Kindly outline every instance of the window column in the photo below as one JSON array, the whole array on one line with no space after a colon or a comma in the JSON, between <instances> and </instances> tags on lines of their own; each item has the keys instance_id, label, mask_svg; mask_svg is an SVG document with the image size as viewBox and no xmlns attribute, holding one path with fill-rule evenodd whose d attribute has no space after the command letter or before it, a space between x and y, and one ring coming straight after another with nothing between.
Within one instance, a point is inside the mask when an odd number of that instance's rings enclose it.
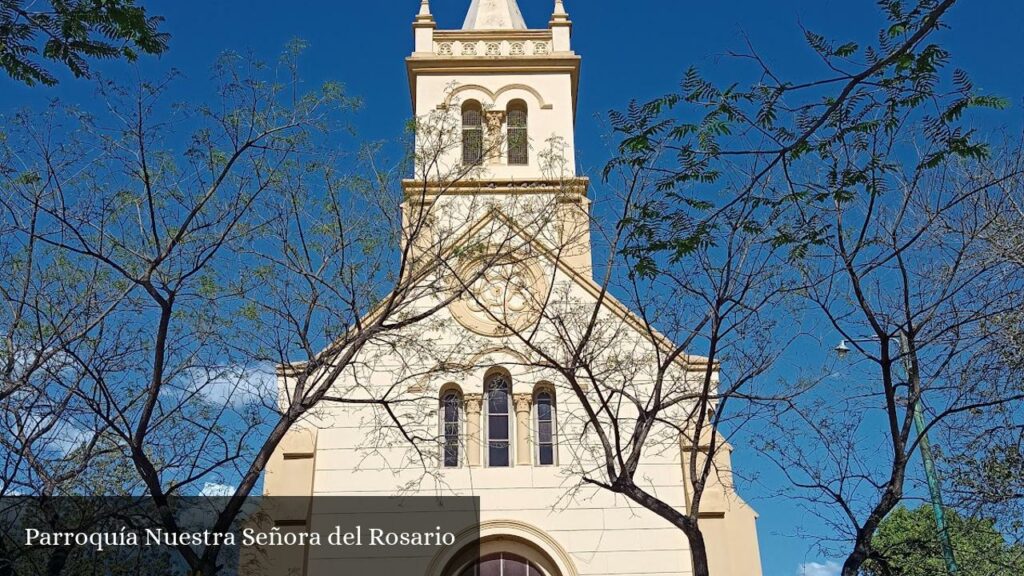
<instances>
[{"instance_id":1,"label":"window column","mask_svg":"<svg viewBox=\"0 0 1024 576\"><path fill-rule=\"evenodd\" d=\"M466 434L466 462L469 467L479 467L481 464L481 420L482 400L483 398L481 394L465 394Z\"/></svg>"},{"instance_id":2,"label":"window column","mask_svg":"<svg viewBox=\"0 0 1024 576\"><path fill-rule=\"evenodd\" d=\"M517 433L516 438L516 462L517 466L527 466L531 465L532 459L532 446L530 426L531 420L530 416L533 399L532 394L525 393L514 395L514 404L516 415L516 429Z\"/></svg>"},{"instance_id":3,"label":"window column","mask_svg":"<svg viewBox=\"0 0 1024 576\"><path fill-rule=\"evenodd\" d=\"M500 164L502 161L501 146L504 136L502 128L505 120L505 111L501 110L488 110L486 113L486 123L487 131L485 140L487 159L489 164Z\"/></svg>"}]
</instances>

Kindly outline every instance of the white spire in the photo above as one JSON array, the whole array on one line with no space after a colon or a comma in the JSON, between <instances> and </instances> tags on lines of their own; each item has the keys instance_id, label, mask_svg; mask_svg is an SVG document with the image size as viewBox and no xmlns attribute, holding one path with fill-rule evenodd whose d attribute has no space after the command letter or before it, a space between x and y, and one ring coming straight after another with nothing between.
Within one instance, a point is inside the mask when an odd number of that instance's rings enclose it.
<instances>
[{"instance_id":1,"label":"white spire","mask_svg":"<svg viewBox=\"0 0 1024 576\"><path fill-rule=\"evenodd\" d=\"M527 27L516 0L473 0L463 26L463 30L483 30L506 29L525 30Z\"/></svg>"},{"instance_id":2,"label":"white spire","mask_svg":"<svg viewBox=\"0 0 1024 576\"><path fill-rule=\"evenodd\" d=\"M421 0L421 4L420 9L418 16L421 20L422 19L433 16L431 14L429 0Z\"/></svg>"}]
</instances>

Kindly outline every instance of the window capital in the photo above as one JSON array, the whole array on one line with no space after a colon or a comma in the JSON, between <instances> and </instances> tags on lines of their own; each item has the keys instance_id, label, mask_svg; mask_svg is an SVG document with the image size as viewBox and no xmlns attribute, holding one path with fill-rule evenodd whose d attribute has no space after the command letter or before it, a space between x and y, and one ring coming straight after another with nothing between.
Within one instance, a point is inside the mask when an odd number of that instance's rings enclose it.
<instances>
[{"instance_id":1,"label":"window capital","mask_svg":"<svg viewBox=\"0 0 1024 576\"><path fill-rule=\"evenodd\" d=\"M514 401L515 411L518 413L529 412L533 402L533 395L528 393L514 394Z\"/></svg>"},{"instance_id":2,"label":"window capital","mask_svg":"<svg viewBox=\"0 0 1024 576\"><path fill-rule=\"evenodd\" d=\"M481 413L482 407L482 401L483 399L482 394L465 394L464 399L466 412L472 414L477 414Z\"/></svg>"}]
</instances>

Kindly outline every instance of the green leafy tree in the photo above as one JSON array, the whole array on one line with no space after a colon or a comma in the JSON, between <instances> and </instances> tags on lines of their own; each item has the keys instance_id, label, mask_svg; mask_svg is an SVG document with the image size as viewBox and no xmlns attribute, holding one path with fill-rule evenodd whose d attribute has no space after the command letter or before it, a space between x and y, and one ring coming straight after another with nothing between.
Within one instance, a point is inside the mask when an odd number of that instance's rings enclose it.
<instances>
[{"instance_id":1,"label":"green leafy tree","mask_svg":"<svg viewBox=\"0 0 1024 576\"><path fill-rule=\"evenodd\" d=\"M442 364L436 340L419 327L462 295L434 271L460 269L481 258L473 251L449 257L462 232L430 229L430 201L483 167L445 167L443 159L460 145L461 117L453 107L416 120L414 149L396 168L379 169L378 147L347 138L347 119L359 103L334 82L306 91L297 70L302 41L294 41L275 66L228 53L212 68L216 99L167 104L167 88L177 77L128 84L98 82L99 111L93 116L57 101L40 113L24 111L5 118L5 137L0 140L0 259L0 363L0 495L18 494L25 498L129 494L165 511L175 498L193 495L208 483L232 483L235 492L219 500L210 532L225 532L238 520L275 450L292 429L330 403L379 406L374 441L379 446L408 443L417 462L431 462L438 447L432 422L423 433L422 402L437 406L434 394L406 394L411 381L420 381ZM361 382L345 388L336 383L348 370L390 362L398 345L409 367L387 364L395 383L365 395ZM194 576L223 574L223 546L179 546L170 554ZM41 553L47 567L16 573L73 576L79 556ZM188 516L168 513L157 515L161 528L171 534L189 529ZM8 576L2 561L14 541L0 534L0 576ZM288 383L275 394L275 366L287 367ZM414 152L420 170L415 180L402 178ZM464 281L470 287L483 273L473 272ZM483 151L494 156L500 140ZM401 209L416 194L414 208Z\"/></svg>"},{"instance_id":2,"label":"green leafy tree","mask_svg":"<svg viewBox=\"0 0 1024 576\"><path fill-rule=\"evenodd\" d=\"M880 525L873 542L875 557L864 566L863 573L869 576L926 576L945 573L945 566L931 506L923 505L912 510L902 506L894 510ZM945 513L960 572L964 576L998 576L1024 573L1024 547L1008 544L992 519L963 517L951 508Z\"/></svg>"},{"instance_id":3,"label":"green leafy tree","mask_svg":"<svg viewBox=\"0 0 1024 576\"><path fill-rule=\"evenodd\" d=\"M954 434L942 439L942 446L968 445L970 450L945 450L943 466L949 482L947 503L961 509L976 511L999 520L999 527L1010 540L1024 543L1024 412L1009 406L998 414L999 420L974 434ZM994 317L986 326L991 335L993 355L979 367L986 377L1002 377L1006 389L1024 391L1024 310L1016 309ZM1024 185L1008 189L1009 202L1005 206L989 207L988 213L994 224L988 238L989 258L1011 262L1017 275L1024 274Z\"/></svg>"},{"instance_id":4,"label":"green leafy tree","mask_svg":"<svg viewBox=\"0 0 1024 576\"><path fill-rule=\"evenodd\" d=\"M916 407L925 406L929 433L966 439L992 427L999 410L1021 400L1021 391L1004 386L1005 374L989 371L978 377L979 363L990 363L990 319L1020 309L1023 277L1005 258L989 258L986 244L996 214L1008 211L1008 190L1020 186L1022 171L1014 153L991 145L971 122L975 110L1006 108L1006 101L977 90L967 72L956 68L939 32L947 28L957 0L879 0L885 24L873 37L846 30L842 39L804 29L809 56L824 68L792 78L751 45L732 55L751 69L750 78L719 86L691 68L673 93L610 114L611 125L621 138L617 156L606 166L605 180L623 171L640 173L659 193L638 198L623 224L626 251L639 277L659 277L672 265L719 244L721 215L749 204L763 206L743 226L785 252L784 271L796 275L816 319L831 333L852 343L858 360L856 383L834 379L780 388L771 401L780 410L762 452L777 462L798 495L839 537L820 541L827 554L843 558L842 576L857 576L872 553L873 536L881 522L904 500L920 439L913 425ZM698 512L668 514L689 539L696 575L710 574ZM859 441L866 414L879 415L880 444ZM818 373L821 361L808 355L807 374ZM959 442L946 448L971 449ZM790 401L803 388L813 389Z\"/></svg>"},{"instance_id":5,"label":"green leafy tree","mask_svg":"<svg viewBox=\"0 0 1024 576\"><path fill-rule=\"evenodd\" d=\"M53 0L41 2L34 0L0 0L0 64L12 79L31 85L56 85L58 81L53 70L46 66L45 60L63 64L77 77L90 77L88 59L106 59L123 58L134 62L139 53L160 54L167 50L169 35L158 30L163 18L148 15L145 9L136 5L134 0Z\"/></svg>"}]
</instances>

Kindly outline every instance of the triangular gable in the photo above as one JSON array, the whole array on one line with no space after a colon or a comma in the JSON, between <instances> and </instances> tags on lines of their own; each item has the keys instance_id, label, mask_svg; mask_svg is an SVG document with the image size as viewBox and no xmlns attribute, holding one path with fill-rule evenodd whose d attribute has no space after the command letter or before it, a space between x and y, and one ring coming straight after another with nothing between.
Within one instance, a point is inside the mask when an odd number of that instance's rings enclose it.
<instances>
[{"instance_id":1,"label":"triangular gable","mask_svg":"<svg viewBox=\"0 0 1024 576\"><path fill-rule=\"evenodd\" d=\"M549 247L544 245L539 239L518 225L498 207L493 207L465 231L440 254L422 265L414 268L413 273L415 278L421 278L431 273L456 250L482 231L493 222L497 221L508 228L541 256L545 258L568 278L592 296L596 300L600 299L602 306L617 316L646 339L651 340L666 352L675 350L676 344L651 326L650 330L640 317L620 301L609 291L605 291L602 299L602 287L592 277L582 274L571 267ZM689 371L706 370L708 359L702 356L680 354L676 359L676 363L682 368ZM368 324L379 311L383 301L363 316L361 324ZM288 365L295 371L305 363L301 362Z\"/></svg>"},{"instance_id":2,"label":"triangular gable","mask_svg":"<svg viewBox=\"0 0 1024 576\"><path fill-rule=\"evenodd\" d=\"M646 338L651 337L655 343L667 351L676 349L676 345L667 337L652 327L648 328L643 319L615 297L609 290L604 291L604 296L601 298L602 286L589 275L582 274L570 266L551 249L518 225L499 208L495 208L481 219L481 228L487 224L489 220L497 219L528 243L536 252L544 257L571 280L590 294L595 300L600 299L602 306L621 318L628 325ZM677 358L681 366L688 370L704 370L709 359L701 356L682 354Z\"/></svg>"}]
</instances>

